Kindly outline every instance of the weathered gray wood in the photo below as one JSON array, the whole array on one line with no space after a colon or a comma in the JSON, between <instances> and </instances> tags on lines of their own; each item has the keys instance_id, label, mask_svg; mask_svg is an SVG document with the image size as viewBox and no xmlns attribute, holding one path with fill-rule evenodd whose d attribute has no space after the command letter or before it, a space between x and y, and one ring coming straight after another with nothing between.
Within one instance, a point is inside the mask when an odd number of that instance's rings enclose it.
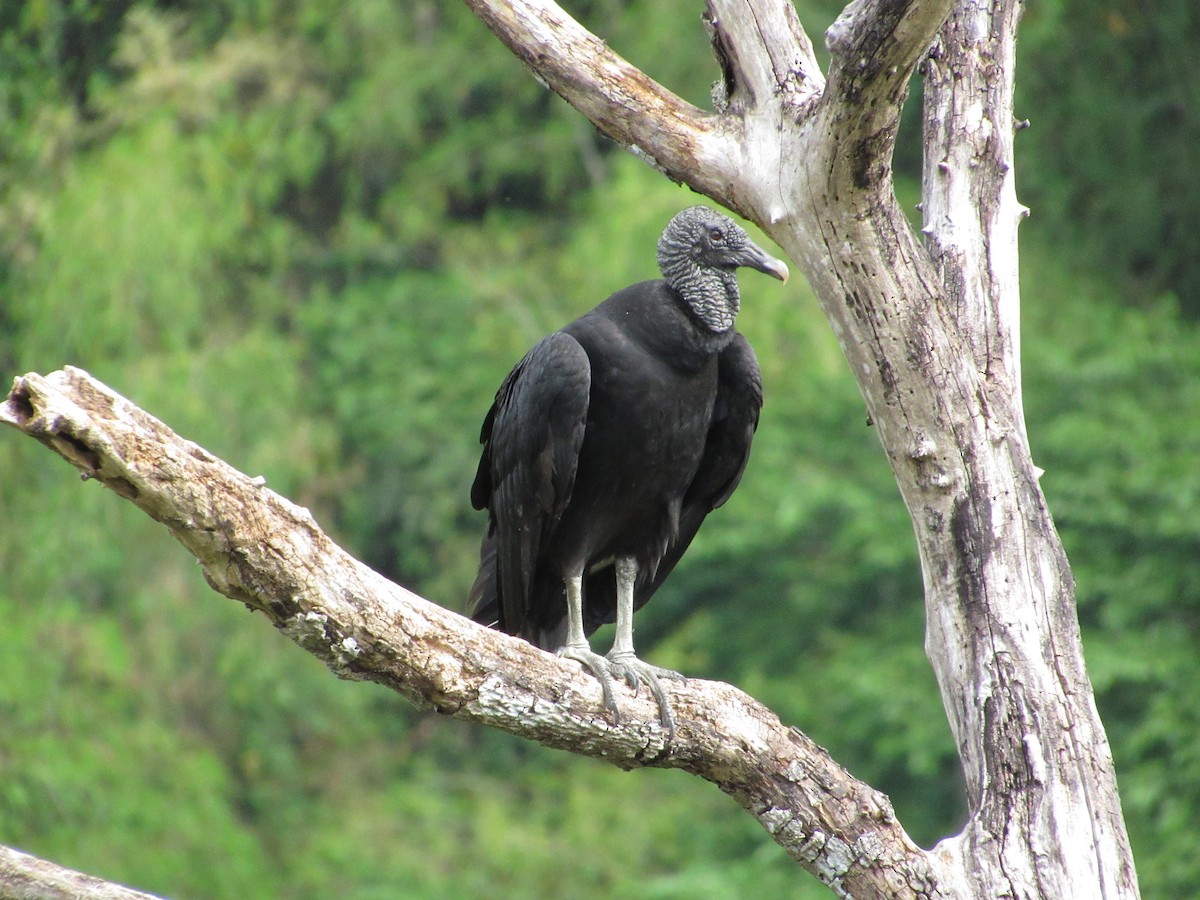
<instances>
[{"instance_id":1,"label":"weathered gray wood","mask_svg":"<svg viewBox=\"0 0 1200 900\"><path fill-rule=\"evenodd\" d=\"M974 382L949 389L942 433L925 435L934 461L940 444L961 459L946 471L952 482L943 496L911 486L903 490L916 519L928 523L917 531L927 593L928 649L960 751L972 817L953 850L971 862L963 871L975 894L1135 897L1137 885L1114 777L1111 754L1084 665L1070 569L1040 489L1025 430L1020 374L1017 226L1029 212L1016 197L1013 146L1017 123L1013 114L1016 26L1023 5L1017 0L995 0L990 4L960 4L942 29L925 66L925 158L922 203L929 254L942 286L947 323L962 339L976 374Z\"/></svg>"},{"instance_id":2,"label":"weathered gray wood","mask_svg":"<svg viewBox=\"0 0 1200 900\"><path fill-rule=\"evenodd\" d=\"M676 740L667 742L653 697L617 687L623 722L616 728L604 713L599 683L577 664L538 650L524 641L481 627L388 581L338 547L321 531L311 514L192 443L81 370L70 368L44 376L31 374L18 378L0 412L0 420L34 437L64 457L89 480L102 483L164 525L199 562L214 589L267 616L281 631L344 678L375 681L393 688L417 705L631 769L646 766L680 768L713 782L751 812L787 852L840 893L852 896L938 897L940 859L915 846L897 822L887 798L851 776L800 731L785 726L767 709L730 685L693 679L667 686L677 726Z\"/></svg>"},{"instance_id":3,"label":"weathered gray wood","mask_svg":"<svg viewBox=\"0 0 1200 900\"><path fill-rule=\"evenodd\" d=\"M53 863L8 847L0 846L0 896L8 900L158 900L155 896L127 888L121 885L59 866Z\"/></svg>"}]
</instances>

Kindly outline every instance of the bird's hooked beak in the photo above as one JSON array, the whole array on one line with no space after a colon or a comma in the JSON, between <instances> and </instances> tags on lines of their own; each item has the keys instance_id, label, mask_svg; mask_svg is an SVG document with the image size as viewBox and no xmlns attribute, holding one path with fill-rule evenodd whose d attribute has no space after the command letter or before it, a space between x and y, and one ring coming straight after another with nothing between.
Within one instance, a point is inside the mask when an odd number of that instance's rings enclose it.
<instances>
[{"instance_id":1,"label":"bird's hooked beak","mask_svg":"<svg viewBox=\"0 0 1200 900\"><path fill-rule=\"evenodd\" d=\"M790 275L789 268L783 261L768 254L756 244L751 241L747 241L738 265L755 269L777 279L786 284Z\"/></svg>"}]
</instances>

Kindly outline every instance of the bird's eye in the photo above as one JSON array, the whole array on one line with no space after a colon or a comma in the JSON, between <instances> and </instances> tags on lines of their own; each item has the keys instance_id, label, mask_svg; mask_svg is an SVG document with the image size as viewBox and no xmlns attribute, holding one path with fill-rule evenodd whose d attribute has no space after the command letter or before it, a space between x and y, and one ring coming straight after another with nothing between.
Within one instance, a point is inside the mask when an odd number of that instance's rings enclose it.
<instances>
[{"instance_id":1,"label":"bird's eye","mask_svg":"<svg viewBox=\"0 0 1200 900\"><path fill-rule=\"evenodd\" d=\"M725 233L720 227L714 227L709 230L710 240L717 243L723 242L725 238Z\"/></svg>"}]
</instances>

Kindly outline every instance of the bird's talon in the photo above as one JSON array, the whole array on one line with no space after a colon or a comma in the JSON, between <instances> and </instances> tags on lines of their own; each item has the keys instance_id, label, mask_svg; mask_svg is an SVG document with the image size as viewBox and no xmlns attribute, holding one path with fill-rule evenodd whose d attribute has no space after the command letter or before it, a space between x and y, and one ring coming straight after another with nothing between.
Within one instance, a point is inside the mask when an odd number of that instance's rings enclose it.
<instances>
[{"instance_id":1,"label":"bird's talon","mask_svg":"<svg viewBox=\"0 0 1200 900\"><path fill-rule=\"evenodd\" d=\"M614 676L623 680L636 696L643 679L637 669L628 662L639 662L635 657L625 654L616 655L610 654L607 658L610 671Z\"/></svg>"},{"instance_id":2,"label":"bird's talon","mask_svg":"<svg viewBox=\"0 0 1200 900\"><path fill-rule=\"evenodd\" d=\"M639 659L632 653L625 651L615 654L611 652L606 658L609 670L614 676L622 678L631 688L636 697L641 684L646 684L659 706L661 727L667 732L669 741L676 735L676 729L670 709L670 705L660 680L685 681L686 677L675 671L654 666Z\"/></svg>"},{"instance_id":3,"label":"bird's talon","mask_svg":"<svg viewBox=\"0 0 1200 900\"><path fill-rule=\"evenodd\" d=\"M602 703L606 710L612 714L614 723L620 725L620 714L615 699L613 688L612 668L606 658L586 648L566 646L556 652L559 657L573 660L579 663L595 677L600 683L603 697Z\"/></svg>"}]
</instances>

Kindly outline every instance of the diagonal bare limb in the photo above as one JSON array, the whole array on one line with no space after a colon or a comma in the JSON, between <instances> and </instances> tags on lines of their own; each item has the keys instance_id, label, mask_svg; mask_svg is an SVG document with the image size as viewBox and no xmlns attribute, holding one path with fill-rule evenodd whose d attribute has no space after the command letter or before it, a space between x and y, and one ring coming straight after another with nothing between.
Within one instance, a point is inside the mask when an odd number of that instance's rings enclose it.
<instances>
[{"instance_id":1,"label":"diagonal bare limb","mask_svg":"<svg viewBox=\"0 0 1200 900\"><path fill-rule=\"evenodd\" d=\"M650 162L672 179L721 200L730 174L728 162L736 156L735 142L720 117L691 105L626 61L560 7L549 0L465 0L472 10L545 84L586 115L600 131Z\"/></svg>"},{"instance_id":2,"label":"diagonal bare limb","mask_svg":"<svg viewBox=\"0 0 1200 900\"><path fill-rule=\"evenodd\" d=\"M309 513L190 442L80 369L68 368L44 377L33 373L17 379L0 412L0 419L61 454L88 479L102 483L161 523L199 561L213 589L266 616L292 640L324 661L339 677L383 683L420 706L631 769L648 766L682 769L712 782L741 803L797 861L827 884L856 896L938 897L939 860L914 845L898 822L886 797L854 778L800 731L784 726L772 712L730 685L693 679L670 688L678 735L668 742L650 692L618 691L617 702L629 713L618 728L606 716L597 682L577 665L439 607L384 579L331 542Z\"/></svg>"},{"instance_id":3,"label":"diagonal bare limb","mask_svg":"<svg viewBox=\"0 0 1200 900\"><path fill-rule=\"evenodd\" d=\"M40 900L160 900L154 895L148 894L69 869L8 847L0 846L0 895L9 898L36 898Z\"/></svg>"}]
</instances>

